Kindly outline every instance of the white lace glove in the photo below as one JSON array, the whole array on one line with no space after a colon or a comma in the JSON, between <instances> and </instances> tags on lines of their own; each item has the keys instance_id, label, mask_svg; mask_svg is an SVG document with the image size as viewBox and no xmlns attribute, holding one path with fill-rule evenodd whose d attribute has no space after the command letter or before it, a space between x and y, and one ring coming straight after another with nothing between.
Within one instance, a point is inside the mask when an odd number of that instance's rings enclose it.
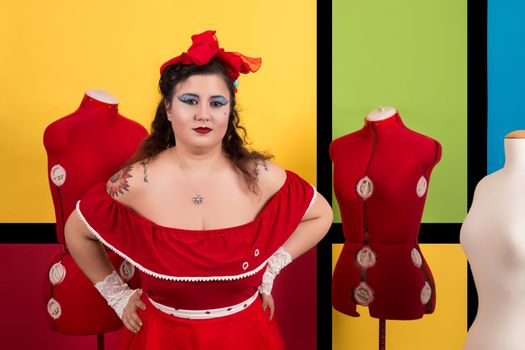
<instances>
[{"instance_id":1,"label":"white lace glove","mask_svg":"<svg viewBox=\"0 0 525 350\"><path fill-rule=\"evenodd\" d=\"M261 294L271 295L271 292L273 285L274 280L281 270L292 261L292 259L289 253L285 251L283 247L281 247L268 259L267 266L262 278L262 282L258 289Z\"/></svg>"},{"instance_id":2,"label":"white lace glove","mask_svg":"<svg viewBox=\"0 0 525 350\"><path fill-rule=\"evenodd\" d=\"M121 320L124 309L128 303L130 296L137 291L129 288L129 287L117 273L118 272L114 271L105 277L103 281L97 282L94 286L106 300L115 311Z\"/></svg>"}]
</instances>

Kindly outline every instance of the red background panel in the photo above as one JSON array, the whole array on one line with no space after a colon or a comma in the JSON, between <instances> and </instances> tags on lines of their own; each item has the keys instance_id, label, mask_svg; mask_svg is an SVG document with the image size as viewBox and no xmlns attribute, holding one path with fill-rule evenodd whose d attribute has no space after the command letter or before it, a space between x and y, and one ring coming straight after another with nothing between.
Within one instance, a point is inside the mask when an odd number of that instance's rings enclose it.
<instances>
[{"instance_id":1,"label":"red background panel","mask_svg":"<svg viewBox=\"0 0 525 350\"><path fill-rule=\"evenodd\" d=\"M0 340L2 349L17 350L64 350L68 349L83 350L97 350L97 336L76 336L62 335L52 331L47 320L46 307L47 300L43 300L43 285L48 273L47 268L49 260L63 248L57 244L1 244L0 249L0 266L2 273L0 288ZM274 288L274 297L276 304L276 316L280 325L288 349L314 350L316 346L316 251L312 249L283 270L276 280ZM119 331L105 334L105 350L115 350L119 337Z\"/></svg>"}]
</instances>

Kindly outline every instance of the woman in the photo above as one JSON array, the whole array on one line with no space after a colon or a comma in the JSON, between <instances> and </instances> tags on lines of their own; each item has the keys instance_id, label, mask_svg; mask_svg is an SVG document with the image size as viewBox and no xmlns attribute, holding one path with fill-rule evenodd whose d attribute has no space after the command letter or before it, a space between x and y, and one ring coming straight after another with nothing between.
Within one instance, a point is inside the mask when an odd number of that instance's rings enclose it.
<instances>
[{"instance_id":1,"label":"woman","mask_svg":"<svg viewBox=\"0 0 525 350\"><path fill-rule=\"evenodd\" d=\"M274 306L271 291L274 279L281 269L294 259L314 246L327 233L332 221L332 211L325 199L297 175L269 161L268 156L247 150L238 131L243 131L235 107L236 81L240 73L256 72L261 61L219 48L214 30L192 36L193 43L188 51L168 61L161 67L160 90L162 95L152 127L152 133L143 143L135 158L108 181L92 188L78 204L66 225L66 242L75 261L121 318L128 331L123 333L120 349L269 349L282 349L284 345L273 317ZM99 241L120 255L141 272L142 290L135 291L128 288L111 266Z\"/></svg>"}]
</instances>

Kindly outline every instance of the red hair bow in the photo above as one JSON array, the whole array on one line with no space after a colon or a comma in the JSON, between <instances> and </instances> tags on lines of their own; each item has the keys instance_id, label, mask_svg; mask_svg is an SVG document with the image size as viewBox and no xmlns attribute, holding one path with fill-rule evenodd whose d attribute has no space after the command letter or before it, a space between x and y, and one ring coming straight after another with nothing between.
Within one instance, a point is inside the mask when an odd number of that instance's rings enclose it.
<instances>
[{"instance_id":1,"label":"red hair bow","mask_svg":"<svg viewBox=\"0 0 525 350\"><path fill-rule=\"evenodd\" d=\"M216 58L223 63L227 71L228 76L234 83L242 72L244 74L251 72L256 72L259 68L261 64L261 59L248 57L236 52L227 52L222 48L219 47L218 41L215 35L215 31L209 30L202 33L198 34L192 36L192 45L188 50L180 55L169 60L162 65L160 69L161 74L167 66L179 63L186 64L194 64L200 66L209 63L212 58Z\"/></svg>"}]
</instances>

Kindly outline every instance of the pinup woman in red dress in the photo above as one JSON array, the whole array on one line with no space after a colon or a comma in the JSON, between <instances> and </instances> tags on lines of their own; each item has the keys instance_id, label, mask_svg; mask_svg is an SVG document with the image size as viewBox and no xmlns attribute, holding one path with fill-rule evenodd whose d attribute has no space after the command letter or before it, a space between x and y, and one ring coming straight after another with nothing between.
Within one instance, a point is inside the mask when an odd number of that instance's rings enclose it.
<instances>
[{"instance_id":1,"label":"pinup woman in red dress","mask_svg":"<svg viewBox=\"0 0 525 350\"><path fill-rule=\"evenodd\" d=\"M160 88L162 99L158 106L150 137L145 140L135 157L106 183L94 186L78 204L66 225L66 240L76 262L122 319L127 329L121 340L119 349L283 349L284 345L273 315L272 283L279 271L294 259L316 245L329 229L332 218L331 208L326 201L312 186L295 174L269 161L268 156L245 149L235 105L236 81L240 73L256 72L260 65L260 60L220 49L213 30L192 36L193 43L188 51L166 62L161 68ZM108 263L103 245L115 252L131 263L141 274L142 290L130 290Z\"/></svg>"},{"instance_id":2,"label":"pinup woman in red dress","mask_svg":"<svg viewBox=\"0 0 525 350\"><path fill-rule=\"evenodd\" d=\"M398 112L393 107L373 111L366 118L363 128L334 140L329 148L334 167L334 190L340 208L345 238L345 244L335 267L332 282L332 302L335 309L350 316L359 316L356 310L356 304L368 307L371 316L380 319L407 320L420 318L426 313L433 313L435 306L435 284L430 270L418 246L418 233L432 169L441 159L441 145L435 140L411 130L404 125Z\"/></svg>"}]
</instances>

